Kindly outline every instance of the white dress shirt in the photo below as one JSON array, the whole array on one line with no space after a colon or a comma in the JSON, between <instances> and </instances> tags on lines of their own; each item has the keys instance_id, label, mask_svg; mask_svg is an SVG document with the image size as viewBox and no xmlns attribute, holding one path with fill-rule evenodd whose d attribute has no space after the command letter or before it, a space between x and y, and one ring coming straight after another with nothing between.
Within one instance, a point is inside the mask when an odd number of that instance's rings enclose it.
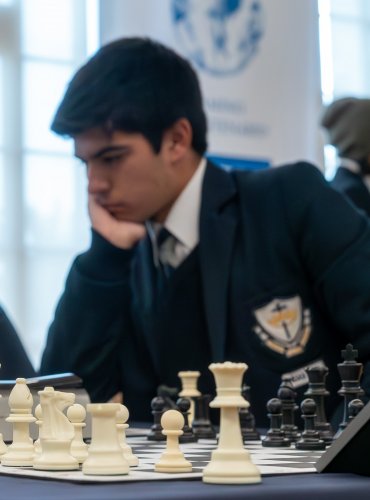
<instances>
[{"instance_id":1,"label":"white dress shirt","mask_svg":"<svg viewBox=\"0 0 370 500\"><path fill-rule=\"evenodd\" d=\"M199 222L202 192L202 187L206 166L206 159L203 158L198 167L189 181L172 206L163 225L156 223L147 223L147 230L152 242L154 263L158 265L160 261L175 267L179 266L197 245L199 241ZM166 228L174 238L169 237L162 245L160 249L157 248L156 237L162 227Z\"/></svg>"}]
</instances>

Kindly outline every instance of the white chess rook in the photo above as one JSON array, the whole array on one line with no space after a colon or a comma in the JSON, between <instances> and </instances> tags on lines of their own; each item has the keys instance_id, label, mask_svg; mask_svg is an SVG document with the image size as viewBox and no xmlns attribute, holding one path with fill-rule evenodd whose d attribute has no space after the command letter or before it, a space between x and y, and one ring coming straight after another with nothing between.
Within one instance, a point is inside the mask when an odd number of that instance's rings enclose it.
<instances>
[{"instance_id":1,"label":"white chess rook","mask_svg":"<svg viewBox=\"0 0 370 500\"><path fill-rule=\"evenodd\" d=\"M249 452L244 448L239 419L239 408L248 407L249 403L241 396L241 389L242 377L247 368L246 363L236 363L227 362L210 364L209 368L215 377L217 393L216 397L209 406L221 409L219 442L217 449L212 452L211 460L203 471L203 481L207 483L230 484L252 484L261 482L261 475L257 467L253 464Z\"/></svg>"},{"instance_id":2,"label":"white chess rook","mask_svg":"<svg viewBox=\"0 0 370 500\"><path fill-rule=\"evenodd\" d=\"M129 473L129 465L123 454L118 438L116 423L117 413L121 408L119 403L96 403L87 405L87 411L92 415L92 436L87 458L83 464L82 469L82 473L90 475L120 475Z\"/></svg>"},{"instance_id":3,"label":"white chess rook","mask_svg":"<svg viewBox=\"0 0 370 500\"><path fill-rule=\"evenodd\" d=\"M179 393L179 396L182 397L189 398L191 404L189 409L188 422L191 427L194 417L194 400L191 398L197 397L201 395L200 391L197 388L197 382L200 375L200 371L181 371L177 373L180 379L182 384L182 389Z\"/></svg>"},{"instance_id":4,"label":"white chess rook","mask_svg":"<svg viewBox=\"0 0 370 500\"><path fill-rule=\"evenodd\" d=\"M9 396L10 415L5 420L13 425L13 441L6 451L1 457L1 464L5 466L32 466L34 455L34 450L33 441L30 437L29 432L29 425L36 420L32 414L33 398L24 378L17 378L16 383Z\"/></svg>"}]
</instances>

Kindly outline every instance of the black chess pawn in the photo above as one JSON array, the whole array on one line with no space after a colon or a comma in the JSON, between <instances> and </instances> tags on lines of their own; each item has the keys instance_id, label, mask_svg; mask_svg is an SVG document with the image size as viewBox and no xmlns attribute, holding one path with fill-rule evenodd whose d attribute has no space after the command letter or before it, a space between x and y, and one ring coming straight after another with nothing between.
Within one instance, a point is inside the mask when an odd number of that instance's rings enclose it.
<instances>
[{"instance_id":1,"label":"black chess pawn","mask_svg":"<svg viewBox=\"0 0 370 500\"><path fill-rule=\"evenodd\" d=\"M349 402L348 407L348 423L352 421L359 413L363 408L364 406L364 402L359 399L354 399Z\"/></svg>"},{"instance_id":2,"label":"black chess pawn","mask_svg":"<svg viewBox=\"0 0 370 500\"><path fill-rule=\"evenodd\" d=\"M316 404L316 411L315 428L319 433L320 438L328 445L332 443L334 433L331 424L327 421L325 409L325 398L330 394L325 385L325 381L328 373L328 369L324 364L307 368L306 371L309 381L307 390L304 394L305 396L314 400Z\"/></svg>"},{"instance_id":3,"label":"black chess pawn","mask_svg":"<svg viewBox=\"0 0 370 500\"><path fill-rule=\"evenodd\" d=\"M315 428L316 404L314 400L310 398L306 398L300 405L302 413L302 417L304 421L304 431L303 431L300 439L295 443L295 447L300 450L324 450L326 446L325 442L320 438L319 433Z\"/></svg>"},{"instance_id":4,"label":"black chess pawn","mask_svg":"<svg viewBox=\"0 0 370 500\"><path fill-rule=\"evenodd\" d=\"M162 432L161 419L166 403L163 397L157 396L152 399L151 404L152 413L154 422L147 436L147 440L158 441L166 441L166 436Z\"/></svg>"},{"instance_id":5,"label":"black chess pawn","mask_svg":"<svg viewBox=\"0 0 370 500\"><path fill-rule=\"evenodd\" d=\"M255 424L255 418L251 411L249 406L248 408L239 408L239 416L240 422L243 441L251 441L260 440L260 434L257 430ZM242 397L249 402L250 398L249 393L250 387L246 385L242 385Z\"/></svg>"},{"instance_id":6,"label":"black chess pawn","mask_svg":"<svg viewBox=\"0 0 370 500\"><path fill-rule=\"evenodd\" d=\"M212 424L210 419L209 406L210 401L213 399L211 395L205 394L193 398L194 404L194 416L193 420L192 425L193 432L198 439L216 439L216 432Z\"/></svg>"},{"instance_id":7,"label":"black chess pawn","mask_svg":"<svg viewBox=\"0 0 370 500\"><path fill-rule=\"evenodd\" d=\"M351 344L347 344L346 349L342 351L343 362L337 365L342 383L342 385L338 392L339 395L343 396L344 400L343 420L339 425L339 428L335 436L336 439L346 427L348 423L348 406L351 400L359 398L364 395L364 392L360 385L360 379L362 375L363 369L362 363L357 363L356 360L358 353Z\"/></svg>"},{"instance_id":8,"label":"black chess pawn","mask_svg":"<svg viewBox=\"0 0 370 500\"><path fill-rule=\"evenodd\" d=\"M283 380L278 390L277 395L281 401L282 405L282 414L281 429L289 440L294 442L298 440L300 436L297 425L295 425L295 413L298 408L296 401L297 394L294 390L291 384L288 380Z\"/></svg>"},{"instance_id":9,"label":"black chess pawn","mask_svg":"<svg viewBox=\"0 0 370 500\"><path fill-rule=\"evenodd\" d=\"M270 428L267 432L266 437L262 439L262 446L267 447L290 447L291 443L289 439L285 435L281 429L282 411L282 404L280 399L276 398L273 398L268 401L266 406L268 412L268 416L270 420Z\"/></svg>"},{"instance_id":10,"label":"black chess pawn","mask_svg":"<svg viewBox=\"0 0 370 500\"><path fill-rule=\"evenodd\" d=\"M191 403L188 398L182 397L184 398L180 398L176 401L176 405L178 409L182 414L184 418L184 422L183 433L179 438L179 442L182 443L196 442L198 438L194 434L192 429L189 425L189 411Z\"/></svg>"}]
</instances>

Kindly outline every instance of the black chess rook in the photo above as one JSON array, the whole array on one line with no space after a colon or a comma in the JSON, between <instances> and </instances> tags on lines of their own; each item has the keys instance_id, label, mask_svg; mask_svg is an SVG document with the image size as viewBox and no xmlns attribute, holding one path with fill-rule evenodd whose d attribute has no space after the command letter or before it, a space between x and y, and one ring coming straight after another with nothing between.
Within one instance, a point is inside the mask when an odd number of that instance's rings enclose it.
<instances>
[{"instance_id":1,"label":"black chess rook","mask_svg":"<svg viewBox=\"0 0 370 500\"><path fill-rule=\"evenodd\" d=\"M325 385L325 381L328 373L328 369L324 364L307 368L306 371L309 381L307 390L304 394L307 398L311 398L315 401L316 407L315 429L319 432L320 437L327 445L332 443L334 434L331 425L327 420L325 408L325 400L330 394Z\"/></svg>"}]
</instances>

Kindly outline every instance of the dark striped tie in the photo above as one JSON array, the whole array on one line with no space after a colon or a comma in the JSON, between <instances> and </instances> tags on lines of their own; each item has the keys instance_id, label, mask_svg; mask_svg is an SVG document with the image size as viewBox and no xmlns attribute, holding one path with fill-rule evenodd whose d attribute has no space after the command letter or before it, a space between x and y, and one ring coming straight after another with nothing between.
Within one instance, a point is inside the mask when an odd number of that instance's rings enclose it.
<instances>
[{"instance_id":1,"label":"dark striped tie","mask_svg":"<svg viewBox=\"0 0 370 500\"><path fill-rule=\"evenodd\" d=\"M166 286L166 282L171 275L174 269L175 268L161 258L161 248L169 238L175 239L170 231L168 231L164 226L159 232L157 236L157 245L159 257L159 274L162 274L162 279L164 276L165 280L159 279L162 283L160 289L163 290L163 287Z\"/></svg>"}]
</instances>

